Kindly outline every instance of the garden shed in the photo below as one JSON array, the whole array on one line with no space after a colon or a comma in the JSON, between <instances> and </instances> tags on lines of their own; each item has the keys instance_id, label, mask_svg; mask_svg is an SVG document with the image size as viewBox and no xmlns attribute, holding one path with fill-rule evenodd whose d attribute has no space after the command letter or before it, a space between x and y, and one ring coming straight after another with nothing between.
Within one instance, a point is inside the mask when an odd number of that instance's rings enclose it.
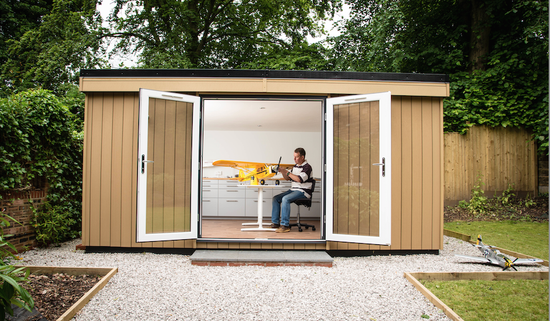
<instances>
[{"instance_id":1,"label":"garden shed","mask_svg":"<svg viewBox=\"0 0 550 321\"><path fill-rule=\"evenodd\" d=\"M306 71L240 70L136 70L80 70L80 90L86 94L83 179L82 245L90 249L141 250L154 248L185 252L201 249L269 249L383 252L416 252L435 253L443 248L443 99L449 95L448 75ZM292 163L293 150L298 147L305 147L307 161L312 165L316 186L310 209L301 209L301 219L318 227L300 232L294 228L288 233L241 230L242 224L268 222L271 215L271 196L288 187L283 183L260 192L235 179L236 169L216 166L212 163L220 159L253 162L276 163L282 156L282 163ZM267 181L267 185L274 185L276 177ZM298 208L293 204L292 217Z\"/></svg>"}]
</instances>

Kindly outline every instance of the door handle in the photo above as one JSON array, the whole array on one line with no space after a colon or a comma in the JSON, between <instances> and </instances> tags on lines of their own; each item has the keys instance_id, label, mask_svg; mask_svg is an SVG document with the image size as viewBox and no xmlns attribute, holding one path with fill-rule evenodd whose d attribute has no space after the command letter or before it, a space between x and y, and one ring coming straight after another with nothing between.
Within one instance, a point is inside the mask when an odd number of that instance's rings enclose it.
<instances>
[{"instance_id":1,"label":"door handle","mask_svg":"<svg viewBox=\"0 0 550 321\"><path fill-rule=\"evenodd\" d=\"M385 177L385 157L382 157L382 163L377 163L371 164L374 166L382 166L382 177Z\"/></svg>"},{"instance_id":2,"label":"door handle","mask_svg":"<svg viewBox=\"0 0 550 321\"><path fill-rule=\"evenodd\" d=\"M145 156L146 155L142 154L141 161L141 173L143 174L145 170L145 164L148 163L154 163L154 161L149 160L145 160Z\"/></svg>"}]
</instances>

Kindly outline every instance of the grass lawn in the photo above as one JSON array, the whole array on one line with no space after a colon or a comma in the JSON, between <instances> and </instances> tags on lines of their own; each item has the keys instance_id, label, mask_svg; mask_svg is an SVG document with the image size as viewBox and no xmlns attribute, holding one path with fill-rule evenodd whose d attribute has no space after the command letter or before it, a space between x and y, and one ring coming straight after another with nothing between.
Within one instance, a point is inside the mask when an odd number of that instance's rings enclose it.
<instances>
[{"instance_id":1,"label":"grass lawn","mask_svg":"<svg viewBox=\"0 0 550 321\"><path fill-rule=\"evenodd\" d=\"M548 280L510 280L508 281L421 281L429 290L466 321L481 320L548 320L549 314L549 303Z\"/></svg>"},{"instance_id":2,"label":"grass lawn","mask_svg":"<svg viewBox=\"0 0 550 321\"><path fill-rule=\"evenodd\" d=\"M549 260L549 227L548 222L542 222L500 221L476 221L470 222L457 221L444 224L444 228L450 230L464 234L471 235L474 239L480 234L484 243L546 260Z\"/></svg>"}]
</instances>

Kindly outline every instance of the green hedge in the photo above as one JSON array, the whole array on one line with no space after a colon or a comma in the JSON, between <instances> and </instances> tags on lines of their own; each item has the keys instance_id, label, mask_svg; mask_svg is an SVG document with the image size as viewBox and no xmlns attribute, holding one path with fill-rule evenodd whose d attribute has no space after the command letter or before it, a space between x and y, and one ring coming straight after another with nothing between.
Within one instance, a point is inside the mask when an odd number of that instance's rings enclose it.
<instances>
[{"instance_id":1,"label":"green hedge","mask_svg":"<svg viewBox=\"0 0 550 321\"><path fill-rule=\"evenodd\" d=\"M0 191L33 189L32 180L37 177L46 177L49 186L47 198L48 206L44 209L53 208L65 214L61 216L69 230L50 232L58 234L56 242L78 237L81 232L82 159L83 139L83 96L75 89L69 92L67 96L59 98L49 91L40 89L22 92L0 100ZM52 230L45 228L44 224L59 224L59 222L46 222L43 218L45 213L37 210L35 220L35 227L39 236L42 231ZM50 243L48 235L42 237L45 244Z\"/></svg>"}]
</instances>

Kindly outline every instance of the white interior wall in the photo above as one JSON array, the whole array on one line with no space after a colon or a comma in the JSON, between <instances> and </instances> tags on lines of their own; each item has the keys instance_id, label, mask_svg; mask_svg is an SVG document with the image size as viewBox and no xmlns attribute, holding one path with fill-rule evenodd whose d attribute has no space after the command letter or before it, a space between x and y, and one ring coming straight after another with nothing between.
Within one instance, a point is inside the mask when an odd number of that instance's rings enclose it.
<instances>
[{"instance_id":1,"label":"white interior wall","mask_svg":"<svg viewBox=\"0 0 550 321\"><path fill-rule=\"evenodd\" d=\"M313 176L317 178L321 178L322 150L322 141L321 132L276 132L254 131L204 131L203 154L203 177L234 177L239 171L231 168L223 167L209 166L213 161L220 160L228 160L271 163L276 163L282 155L281 163L294 164L293 155L295 148L302 147L306 150L306 159L313 168Z\"/></svg>"}]
</instances>

